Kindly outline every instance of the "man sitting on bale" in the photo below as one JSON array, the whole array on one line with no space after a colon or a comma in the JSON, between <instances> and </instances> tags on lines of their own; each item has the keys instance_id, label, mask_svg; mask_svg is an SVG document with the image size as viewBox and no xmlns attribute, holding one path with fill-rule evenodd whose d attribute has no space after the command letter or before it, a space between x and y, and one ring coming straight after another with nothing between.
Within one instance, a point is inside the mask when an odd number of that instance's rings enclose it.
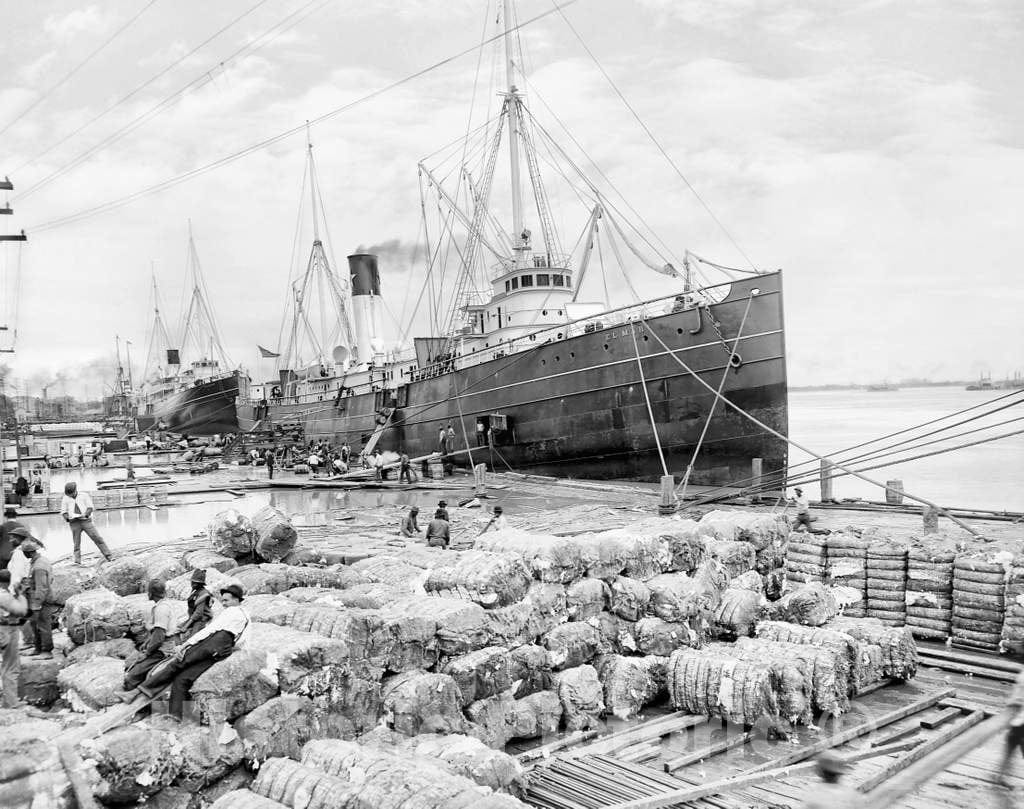
<instances>
[{"instance_id":1,"label":"man sitting on bale","mask_svg":"<svg viewBox=\"0 0 1024 809\"><path fill-rule=\"evenodd\" d=\"M184 703L191 698L191 689L198 678L217 662L226 658L236 649L245 646L245 635L251 619L241 607L244 595L241 585L232 583L220 589L221 599L224 609L204 628L183 642L175 651L168 665L153 670L139 689L146 697L155 698L170 684L169 714L179 720L183 717Z\"/></svg>"},{"instance_id":2,"label":"man sitting on bale","mask_svg":"<svg viewBox=\"0 0 1024 809\"><path fill-rule=\"evenodd\" d=\"M450 542L450 528L449 523L444 517L444 512L439 508L435 513L434 518L428 525L426 535L426 542L428 546L447 548Z\"/></svg>"},{"instance_id":3,"label":"man sitting on bale","mask_svg":"<svg viewBox=\"0 0 1024 809\"><path fill-rule=\"evenodd\" d=\"M193 571L191 575L192 590L187 599L188 616L181 630L181 639L187 639L207 625L212 618L212 595L206 587L206 570L201 568Z\"/></svg>"},{"instance_id":4,"label":"man sitting on bale","mask_svg":"<svg viewBox=\"0 0 1024 809\"><path fill-rule=\"evenodd\" d=\"M147 640L142 650L142 656L127 669L124 676L124 690L116 695L125 702L130 702L136 695L136 690L155 666L169 656L173 655L178 636L178 627L173 608L166 598L166 586L162 580L150 580L148 587L148 598L153 603L146 617L145 624L148 631Z\"/></svg>"},{"instance_id":5,"label":"man sitting on bale","mask_svg":"<svg viewBox=\"0 0 1024 809\"><path fill-rule=\"evenodd\" d=\"M415 537L421 530L418 525L418 518L419 508L414 505L402 522L401 535L405 537Z\"/></svg>"}]
</instances>

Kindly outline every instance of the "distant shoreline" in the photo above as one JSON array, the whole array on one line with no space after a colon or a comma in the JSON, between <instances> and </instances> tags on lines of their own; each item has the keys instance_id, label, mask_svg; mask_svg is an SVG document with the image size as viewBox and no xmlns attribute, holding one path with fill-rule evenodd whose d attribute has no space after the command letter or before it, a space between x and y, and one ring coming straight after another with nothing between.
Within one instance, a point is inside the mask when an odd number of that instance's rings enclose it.
<instances>
[{"instance_id":1,"label":"distant shoreline","mask_svg":"<svg viewBox=\"0 0 1024 809\"><path fill-rule=\"evenodd\" d=\"M876 382L868 384L839 384L817 385L789 385L788 390L793 391L832 391L865 390ZM937 382L922 380L909 380L904 382L893 383L893 390L901 388L938 387L951 387L960 386L964 387L975 382L967 381L941 381Z\"/></svg>"}]
</instances>

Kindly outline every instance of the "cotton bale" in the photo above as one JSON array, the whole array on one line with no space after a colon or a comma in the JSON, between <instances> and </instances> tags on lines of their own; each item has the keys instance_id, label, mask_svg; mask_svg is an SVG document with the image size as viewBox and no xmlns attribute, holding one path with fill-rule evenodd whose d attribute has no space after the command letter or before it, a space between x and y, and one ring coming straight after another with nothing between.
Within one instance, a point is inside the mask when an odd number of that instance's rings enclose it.
<instances>
[{"instance_id":1,"label":"cotton bale","mask_svg":"<svg viewBox=\"0 0 1024 809\"><path fill-rule=\"evenodd\" d=\"M693 713L720 717L736 723L753 724L765 716L770 720L779 716L779 706L772 686L773 674L768 665L692 649L679 649L670 656L666 674L668 692L673 707Z\"/></svg>"},{"instance_id":2,"label":"cotton bale","mask_svg":"<svg viewBox=\"0 0 1024 809\"><path fill-rule=\"evenodd\" d=\"M257 555L262 559L268 562L278 562L289 554L295 546L297 541L297 533L290 519L283 512L269 505L260 509L253 515L251 520L255 541L254 549Z\"/></svg>"},{"instance_id":3,"label":"cotton bale","mask_svg":"<svg viewBox=\"0 0 1024 809\"><path fill-rule=\"evenodd\" d=\"M311 739L321 737L322 729L312 701L307 697L291 694L283 694L269 700L238 720L234 727L243 744L245 759L257 769L263 761L275 756L284 756L296 759L300 756L303 746Z\"/></svg>"},{"instance_id":4,"label":"cotton bale","mask_svg":"<svg viewBox=\"0 0 1024 809\"><path fill-rule=\"evenodd\" d=\"M609 610L623 619L636 621L646 615L651 601L651 590L645 583L635 579L620 576L611 581ZM668 575L687 575L685 574L664 574Z\"/></svg>"},{"instance_id":5,"label":"cotton bale","mask_svg":"<svg viewBox=\"0 0 1024 809\"><path fill-rule=\"evenodd\" d=\"M64 611L64 619L68 635L74 643L79 645L94 641L123 637L128 634L130 623L128 604L124 598L105 588L99 588L71 596L67 600Z\"/></svg>"},{"instance_id":6,"label":"cotton bale","mask_svg":"<svg viewBox=\"0 0 1024 809\"><path fill-rule=\"evenodd\" d=\"M585 621L597 615L606 609L610 595L610 590L606 582L596 579L583 579L568 586L566 590L567 616L570 621Z\"/></svg>"},{"instance_id":7,"label":"cotton bale","mask_svg":"<svg viewBox=\"0 0 1024 809\"><path fill-rule=\"evenodd\" d=\"M510 669L509 652L505 647L491 646L446 660L440 672L449 675L456 683L462 697L462 705L466 706L475 701L489 697L510 689L512 685L512 677Z\"/></svg>"},{"instance_id":8,"label":"cotton bale","mask_svg":"<svg viewBox=\"0 0 1024 809\"><path fill-rule=\"evenodd\" d=\"M50 601L55 604L63 606L71 596L85 592L98 586L96 579L96 571L95 567L71 564L58 566L52 569L50 588Z\"/></svg>"},{"instance_id":9,"label":"cotton bale","mask_svg":"<svg viewBox=\"0 0 1024 809\"><path fill-rule=\"evenodd\" d=\"M60 698L59 675L64 662L56 656L52 659L47 660L32 657L22 658L20 662L20 673L18 681L18 697L30 705L42 708L48 708Z\"/></svg>"},{"instance_id":10,"label":"cotton bale","mask_svg":"<svg viewBox=\"0 0 1024 809\"><path fill-rule=\"evenodd\" d=\"M64 668L58 675L58 684L63 697L74 712L91 712L110 707L118 703L117 691L123 688L125 660L113 657L95 657L83 662L73 663Z\"/></svg>"},{"instance_id":11,"label":"cotton bale","mask_svg":"<svg viewBox=\"0 0 1024 809\"><path fill-rule=\"evenodd\" d=\"M216 662L197 679L191 690L193 699L201 721L211 724L233 720L255 709L279 693L279 686L276 666L263 651L243 648L236 650L226 659Z\"/></svg>"},{"instance_id":12,"label":"cotton bale","mask_svg":"<svg viewBox=\"0 0 1024 809\"><path fill-rule=\"evenodd\" d=\"M223 722L210 726L190 722L180 723L168 721L166 725L160 722L161 718L171 720L169 716L152 718L149 723L162 729L169 730L176 736L182 751L182 764L174 783L194 792L219 782L240 765L244 757L243 741L232 726Z\"/></svg>"},{"instance_id":13,"label":"cotton bale","mask_svg":"<svg viewBox=\"0 0 1024 809\"><path fill-rule=\"evenodd\" d=\"M183 759L183 751L179 741L173 733L157 729L144 722L140 722L116 728L97 737L79 742L78 750L86 766L85 779L92 784L93 794L104 803L117 804L142 802L173 782L181 770Z\"/></svg>"},{"instance_id":14,"label":"cotton bale","mask_svg":"<svg viewBox=\"0 0 1024 809\"><path fill-rule=\"evenodd\" d=\"M206 548L186 552L183 557L184 564L189 571L212 568L221 573L226 573L239 566L236 559Z\"/></svg>"},{"instance_id":15,"label":"cotton bale","mask_svg":"<svg viewBox=\"0 0 1024 809\"><path fill-rule=\"evenodd\" d=\"M591 661L597 653L600 639L596 629L588 624L581 622L570 622L554 628L544 637L544 644L549 653L549 659L552 669L557 670L574 668Z\"/></svg>"},{"instance_id":16,"label":"cotton bale","mask_svg":"<svg viewBox=\"0 0 1024 809\"><path fill-rule=\"evenodd\" d=\"M522 558L517 554L506 552L468 551L463 553L454 561L443 563L429 571L424 586L426 591L444 596L468 599L488 608L500 607L519 602L524 598L531 582L531 572Z\"/></svg>"},{"instance_id":17,"label":"cotton bale","mask_svg":"<svg viewBox=\"0 0 1024 809\"><path fill-rule=\"evenodd\" d=\"M207 537L212 550L223 556L233 558L250 556L254 553L256 540L252 522L248 517L237 510L232 508L217 513L208 524L207 531Z\"/></svg>"},{"instance_id":18,"label":"cotton bale","mask_svg":"<svg viewBox=\"0 0 1024 809\"><path fill-rule=\"evenodd\" d=\"M562 705L566 728L570 730L583 730L598 726L605 709L603 697L603 688L594 667L590 665L583 665L564 670L553 675L557 694Z\"/></svg>"},{"instance_id":19,"label":"cotton bale","mask_svg":"<svg viewBox=\"0 0 1024 809\"><path fill-rule=\"evenodd\" d=\"M449 675L420 671L410 671L390 678L384 682L382 692L386 723L395 730L406 735L413 736L421 732L441 733L462 732L466 725L461 710L461 693L455 681Z\"/></svg>"},{"instance_id":20,"label":"cotton bale","mask_svg":"<svg viewBox=\"0 0 1024 809\"><path fill-rule=\"evenodd\" d=\"M686 622L670 622L654 617L646 617L637 622L634 630L636 650L644 655L667 656L679 648L698 648L703 643L703 633L699 632Z\"/></svg>"},{"instance_id":21,"label":"cotton bale","mask_svg":"<svg viewBox=\"0 0 1024 809\"><path fill-rule=\"evenodd\" d=\"M472 724L468 731L488 746L495 749L503 749L512 736L510 718L513 712L515 701L510 691L505 691L469 703L465 708L465 716Z\"/></svg>"},{"instance_id":22,"label":"cotton bale","mask_svg":"<svg viewBox=\"0 0 1024 809\"><path fill-rule=\"evenodd\" d=\"M131 555L127 555L103 562L97 569L95 578L96 584L122 596L140 593L145 590L147 578L147 569L141 558Z\"/></svg>"},{"instance_id":23,"label":"cotton bale","mask_svg":"<svg viewBox=\"0 0 1024 809\"><path fill-rule=\"evenodd\" d=\"M543 534L533 534L511 530L494 533L487 533L475 540L474 549L483 551L515 553L524 560L537 580L547 583L570 584L583 576L585 568L579 544L572 538Z\"/></svg>"},{"instance_id":24,"label":"cotton bale","mask_svg":"<svg viewBox=\"0 0 1024 809\"><path fill-rule=\"evenodd\" d=\"M552 688L551 664L548 651L539 645L525 645L509 650L507 656L511 686L514 697L518 699L536 692Z\"/></svg>"},{"instance_id":25,"label":"cotton bale","mask_svg":"<svg viewBox=\"0 0 1024 809\"><path fill-rule=\"evenodd\" d=\"M536 692L515 700L509 720L510 730L510 738L525 739L540 738L557 732L561 724L564 712L562 700L556 690L546 690Z\"/></svg>"},{"instance_id":26,"label":"cotton bale","mask_svg":"<svg viewBox=\"0 0 1024 809\"><path fill-rule=\"evenodd\" d=\"M619 655L603 655L596 661L595 668L603 687L604 704L609 713L623 720L637 716L643 708L655 702L666 694L666 674L668 658L656 656L638 657L627 657Z\"/></svg>"}]
</instances>

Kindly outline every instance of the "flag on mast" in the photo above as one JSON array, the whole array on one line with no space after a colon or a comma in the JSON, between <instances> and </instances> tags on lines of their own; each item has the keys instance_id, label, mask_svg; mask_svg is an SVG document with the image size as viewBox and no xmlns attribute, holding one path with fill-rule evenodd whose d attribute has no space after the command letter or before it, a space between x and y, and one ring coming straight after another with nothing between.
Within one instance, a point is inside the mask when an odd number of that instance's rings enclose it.
<instances>
[{"instance_id":1,"label":"flag on mast","mask_svg":"<svg viewBox=\"0 0 1024 809\"><path fill-rule=\"evenodd\" d=\"M276 358L280 357L280 353L276 353L265 348L261 346L258 346L261 358Z\"/></svg>"}]
</instances>

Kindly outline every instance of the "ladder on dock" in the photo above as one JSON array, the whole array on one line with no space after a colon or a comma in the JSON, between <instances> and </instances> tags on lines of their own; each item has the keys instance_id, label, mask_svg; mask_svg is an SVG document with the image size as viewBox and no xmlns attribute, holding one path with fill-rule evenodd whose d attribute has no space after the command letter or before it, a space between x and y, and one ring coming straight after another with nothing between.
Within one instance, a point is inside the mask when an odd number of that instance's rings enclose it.
<instances>
[{"instance_id":1,"label":"ladder on dock","mask_svg":"<svg viewBox=\"0 0 1024 809\"><path fill-rule=\"evenodd\" d=\"M360 456L367 457L372 454L385 430L389 427L393 416L395 412L395 408L384 408L379 412L384 418L376 427L373 433L360 452Z\"/></svg>"}]
</instances>

